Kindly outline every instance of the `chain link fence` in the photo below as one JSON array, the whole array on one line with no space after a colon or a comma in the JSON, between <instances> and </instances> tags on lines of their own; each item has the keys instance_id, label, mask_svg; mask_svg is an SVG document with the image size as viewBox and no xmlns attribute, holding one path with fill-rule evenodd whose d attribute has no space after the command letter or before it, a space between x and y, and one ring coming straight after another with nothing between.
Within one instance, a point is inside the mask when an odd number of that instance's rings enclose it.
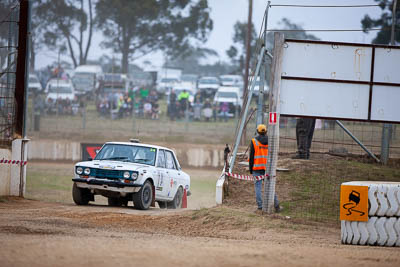
<instances>
[{"instance_id":1,"label":"chain link fence","mask_svg":"<svg viewBox=\"0 0 400 267\"><path fill-rule=\"evenodd\" d=\"M19 23L19 1L3 1L0 16L0 146L10 147L14 136L15 126L16 104L15 97L17 60Z\"/></svg>"},{"instance_id":2,"label":"chain link fence","mask_svg":"<svg viewBox=\"0 0 400 267\"><path fill-rule=\"evenodd\" d=\"M316 125L312 142L310 160L296 159L291 158L296 155L297 148L296 135L296 117L281 117L280 124L279 157L276 184L276 192L283 209L282 214L296 220L303 222L321 222L339 226L339 218L340 186L343 182L356 181L387 181L400 182L400 140L398 127L394 124L390 145L390 159L387 165L383 165L371 157L333 120L316 120ZM379 123L348 121L340 121L372 154L380 158L383 124ZM241 181L230 178L228 195L225 204L236 206L247 206L254 209L255 205L254 187L253 182ZM248 174L247 159L249 149L245 146L239 154L233 173ZM251 117L247 126L247 134L249 141L255 134L255 120Z\"/></svg>"}]
</instances>

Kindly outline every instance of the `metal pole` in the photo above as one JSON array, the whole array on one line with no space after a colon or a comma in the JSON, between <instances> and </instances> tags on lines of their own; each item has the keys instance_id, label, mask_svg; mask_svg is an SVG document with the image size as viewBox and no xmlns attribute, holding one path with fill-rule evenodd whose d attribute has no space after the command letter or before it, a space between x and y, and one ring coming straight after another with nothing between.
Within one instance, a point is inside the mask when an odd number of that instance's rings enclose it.
<instances>
[{"instance_id":1,"label":"metal pole","mask_svg":"<svg viewBox=\"0 0 400 267\"><path fill-rule=\"evenodd\" d=\"M264 94L264 75L263 75L265 72L265 65L264 63L261 67L260 74L260 80L258 96L257 112L256 117L256 125L263 124L263 112ZM256 76L252 78L255 80L257 80L257 76Z\"/></svg>"},{"instance_id":2,"label":"metal pole","mask_svg":"<svg viewBox=\"0 0 400 267\"><path fill-rule=\"evenodd\" d=\"M26 126L25 128L26 120L26 95L27 79L28 75L29 67L27 67L29 60L29 40L28 36L29 32L29 27L30 11L29 13L30 1L28 0L20 0L20 8L18 34L18 46L17 67L16 71L15 92L14 94L17 105L16 108L16 123L15 128L17 136L24 137L26 134Z\"/></svg>"},{"instance_id":3,"label":"metal pole","mask_svg":"<svg viewBox=\"0 0 400 267\"><path fill-rule=\"evenodd\" d=\"M278 32L274 34L274 56L272 64L271 81L270 80L271 88L269 98L269 113L276 113L276 124L269 123L268 127L269 151L266 169L266 173L269 177L265 179L264 188L263 206L262 208L264 212L271 213L273 212L276 180L276 170L278 158L279 144L279 120L280 116L279 112L280 108L280 90L282 66L284 39L284 34Z\"/></svg>"},{"instance_id":4,"label":"metal pole","mask_svg":"<svg viewBox=\"0 0 400 267\"><path fill-rule=\"evenodd\" d=\"M245 62L244 87L244 94L245 96L248 89L249 69L250 56L251 50L250 52L251 46L251 40L252 20L252 6L253 2L252 0L248 0L249 2L248 19L247 26L246 45L246 57ZM246 140L246 129L243 133L243 141Z\"/></svg>"},{"instance_id":5,"label":"metal pole","mask_svg":"<svg viewBox=\"0 0 400 267\"><path fill-rule=\"evenodd\" d=\"M336 120L336 122L351 138L359 145L360 145L363 150L368 153L368 155L375 159L379 164L380 160L371 152L351 133L339 120Z\"/></svg>"},{"instance_id":6,"label":"metal pole","mask_svg":"<svg viewBox=\"0 0 400 267\"><path fill-rule=\"evenodd\" d=\"M395 45L395 32L396 18L397 20L396 16L397 0L394 0L392 14L392 18L391 35L391 45Z\"/></svg>"},{"instance_id":7,"label":"metal pole","mask_svg":"<svg viewBox=\"0 0 400 267\"><path fill-rule=\"evenodd\" d=\"M241 119L238 133L236 137L236 141L234 146L233 153L230 164L229 168L229 172L232 172L233 166L235 162L236 157L238 148L242 134L244 126L246 120L249 107L251 103L252 96L255 85L255 80L253 79L250 90L248 93L248 97L244 112ZM261 49L258 59L256 70L254 75L256 76L258 75L260 71L261 63L262 63L265 51L264 45Z\"/></svg>"},{"instance_id":8,"label":"metal pole","mask_svg":"<svg viewBox=\"0 0 400 267\"><path fill-rule=\"evenodd\" d=\"M265 74L267 66L267 64L263 64L261 68L260 82L259 87L258 103L257 107L256 124L256 125L261 124L263 124L263 117L264 111L263 113L264 96L264 92ZM264 35L264 45L266 48L267 44L267 30L268 14L270 6L270 1L268 1L265 13ZM257 76L254 76L253 79L257 79ZM263 59L266 61L266 58Z\"/></svg>"},{"instance_id":9,"label":"metal pole","mask_svg":"<svg viewBox=\"0 0 400 267\"><path fill-rule=\"evenodd\" d=\"M386 165L389 159L390 151L390 142L392 131L392 124L388 124L384 123L383 126L382 131L381 152L381 160L384 165ZM394 0L393 3L392 17L391 38L391 45L395 45L395 32L396 16L397 0Z\"/></svg>"}]
</instances>

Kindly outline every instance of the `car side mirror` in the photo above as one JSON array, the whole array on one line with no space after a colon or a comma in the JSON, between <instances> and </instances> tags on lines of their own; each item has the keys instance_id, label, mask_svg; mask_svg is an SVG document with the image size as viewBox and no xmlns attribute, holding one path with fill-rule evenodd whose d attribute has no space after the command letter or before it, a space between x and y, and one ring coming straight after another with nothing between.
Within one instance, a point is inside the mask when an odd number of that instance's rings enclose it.
<instances>
[{"instance_id":1,"label":"car side mirror","mask_svg":"<svg viewBox=\"0 0 400 267\"><path fill-rule=\"evenodd\" d=\"M88 159L88 161L92 161L93 160L90 156Z\"/></svg>"}]
</instances>

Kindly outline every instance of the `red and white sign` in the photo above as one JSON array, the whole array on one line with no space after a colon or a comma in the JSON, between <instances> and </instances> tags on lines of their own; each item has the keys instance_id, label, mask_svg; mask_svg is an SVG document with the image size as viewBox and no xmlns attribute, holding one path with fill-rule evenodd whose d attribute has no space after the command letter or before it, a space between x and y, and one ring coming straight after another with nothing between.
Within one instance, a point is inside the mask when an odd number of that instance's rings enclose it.
<instances>
[{"instance_id":1,"label":"red and white sign","mask_svg":"<svg viewBox=\"0 0 400 267\"><path fill-rule=\"evenodd\" d=\"M277 120L277 116L276 112L272 112L270 113L269 114L269 123L270 125L275 124L276 124Z\"/></svg>"}]
</instances>

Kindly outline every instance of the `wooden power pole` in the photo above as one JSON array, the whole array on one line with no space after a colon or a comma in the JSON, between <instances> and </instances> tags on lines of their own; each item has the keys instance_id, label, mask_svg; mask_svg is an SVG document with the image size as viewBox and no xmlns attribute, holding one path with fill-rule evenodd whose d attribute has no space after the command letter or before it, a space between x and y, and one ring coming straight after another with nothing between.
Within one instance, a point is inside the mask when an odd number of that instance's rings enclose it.
<instances>
[{"instance_id":1,"label":"wooden power pole","mask_svg":"<svg viewBox=\"0 0 400 267\"><path fill-rule=\"evenodd\" d=\"M248 87L249 66L250 64L251 44L252 21L252 10L253 0L249 0L248 21L247 25L246 44L246 53L245 66L244 83L244 87L243 96L247 95ZM246 129L244 129L242 137L242 144L246 142L247 138L246 137Z\"/></svg>"}]
</instances>

